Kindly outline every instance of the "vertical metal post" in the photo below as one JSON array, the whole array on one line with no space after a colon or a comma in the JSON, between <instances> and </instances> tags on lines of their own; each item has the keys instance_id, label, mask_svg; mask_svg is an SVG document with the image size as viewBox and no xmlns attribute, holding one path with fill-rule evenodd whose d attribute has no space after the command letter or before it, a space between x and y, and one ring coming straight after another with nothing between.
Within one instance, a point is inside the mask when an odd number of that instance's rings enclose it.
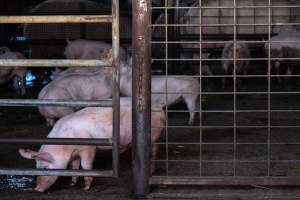
<instances>
[{"instance_id":1,"label":"vertical metal post","mask_svg":"<svg viewBox=\"0 0 300 200\"><path fill-rule=\"evenodd\" d=\"M177 8L172 10L172 23L176 24L180 24L180 18L178 6L179 8L180 4L179 0L175 0L171 6L175 6ZM173 26L175 27L170 27L172 28L170 33L172 34L170 35L173 41L179 41L180 39L180 32L181 28L177 26ZM171 58L176 59L180 58L180 45L175 43L175 44L171 45L174 47L172 49L171 47L172 55L171 53ZM182 70L183 69L181 61L178 61L180 62L176 63L176 71L177 75L179 71L179 74ZM177 64L179 63L179 65Z\"/></svg>"},{"instance_id":2,"label":"vertical metal post","mask_svg":"<svg viewBox=\"0 0 300 200\"><path fill-rule=\"evenodd\" d=\"M119 84L120 79L119 74L119 51L120 47L119 30L119 0L113 0L112 3L112 18L113 16L112 25L112 41L113 63L112 62L113 69L113 122L113 149L112 153L113 161L113 176L118 178L119 174L119 145L120 117L120 105Z\"/></svg>"},{"instance_id":3,"label":"vertical metal post","mask_svg":"<svg viewBox=\"0 0 300 200\"><path fill-rule=\"evenodd\" d=\"M132 6L132 20L133 28L132 33L133 55L133 68L132 89L133 93L132 98L133 103L132 108L132 126L133 132L132 149L133 183L133 195L137 198L144 198L149 190L150 158L150 150L151 112L151 8L150 10L151 1L145 0L134 0Z\"/></svg>"}]
</instances>

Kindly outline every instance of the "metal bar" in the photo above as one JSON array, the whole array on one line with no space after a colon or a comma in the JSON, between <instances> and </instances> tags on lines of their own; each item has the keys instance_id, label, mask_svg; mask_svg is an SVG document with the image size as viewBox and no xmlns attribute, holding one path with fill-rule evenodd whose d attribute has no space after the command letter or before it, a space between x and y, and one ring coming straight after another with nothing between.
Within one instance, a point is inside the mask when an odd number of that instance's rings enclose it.
<instances>
[{"instance_id":1,"label":"metal bar","mask_svg":"<svg viewBox=\"0 0 300 200\"><path fill-rule=\"evenodd\" d=\"M223 33L225 34L204 34L202 38L205 40L229 40L233 38L232 34L227 34ZM263 39L268 37L267 34L238 34L239 37L248 40L258 39L257 38ZM193 39L197 39L200 37L196 34L182 34L181 37L183 39L189 39L189 40ZM276 34L272 34L273 37ZM199 42L201 42L200 40Z\"/></svg>"},{"instance_id":2,"label":"metal bar","mask_svg":"<svg viewBox=\"0 0 300 200\"><path fill-rule=\"evenodd\" d=\"M236 8L237 4L236 0L233 0L234 14L233 13L234 27L233 26L234 30L233 36L234 36L233 42L234 40L233 46L234 44L234 48L233 52L234 52L233 58L234 56L233 65L233 107L234 110L233 115L233 124L234 128L233 131L234 139L233 137L234 142L233 146L234 150L233 154L234 158L233 169L233 175L236 176L236 169L237 151L236 139L237 135L237 128L236 130L237 122L236 110L237 108L237 93L236 95L237 89L237 83L238 83L236 75L237 75L237 59L236 61L237 55L237 50L236 46L237 36L236 38L237 30L237 25L236 27L237 21L237 10Z\"/></svg>"},{"instance_id":3,"label":"metal bar","mask_svg":"<svg viewBox=\"0 0 300 200\"><path fill-rule=\"evenodd\" d=\"M231 110L208 110L198 109L200 110L195 110L192 112L213 113L231 113L235 111ZM249 110L237 110L234 112L239 113L268 113L268 110L264 110L260 109L254 110L256 109L251 110L247 109ZM290 110L292 109L284 109L280 110L270 110L271 113L280 112L296 112L300 112L300 110L298 109ZM188 113L191 111L185 110L168 110L169 113ZM152 112L162 112L157 110L156 110L152 110Z\"/></svg>"},{"instance_id":4,"label":"metal bar","mask_svg":"<svg viewBox=\"0 0 300 200\"><path fill-rule=\"evenodd\" d=\"M155 44L175 44L173 43L178 44L224 44L229 41L223 40L209 40L191 41L186 40L176 41L163 41L157 40L159 41L153 41L150 43ZM244 44L244 43L248 44L255 43L253 44L260 43L264 44L271 43L295 43L299 41L295 40L287 40L289 41L279 40L266 41L260 40L250 40L252 41L247 40L243 41L237 40L236 43L239 44ZM196 49L198 49L198 47L193 48Z\"/></svg>"},{"instance_id":5,"label":"metal bar","mask_svg":"<svg viewBox=\"0 0 300 200\"><path fill-rule=\"evenodd\" d=\"M119 139L120 131L120 91L119 93L120 87L119 63L120 61L119 55L120 47L120 36L119 25L120 21L119 20L120 16L119 11L119 0L113 0L112 3L112 13L113 17L112 26L112 40L113 62L113 100L112 98L113 104L113 141L114 139L112 154L113 159L112 163L113 169L113 176L118 178L119 174L119 153L120 143Z\"/></svg>"},{"instance_id":6,"label":"metal bar","mask_svg":"<svg viewBox=\"0 0 300 200\"><path fill-rule=\"evenodd\" d=\"M204 142L200 143L192 142L169 142L170 145L202 145L231 145L235 144L232 142ZM266 145L269 143L265 142L267 143L256 142L258 143L252 142L254 143L246 142L236 142L237 145ZM290 142L292 143L284 142L271 142L272 145L300 145L300 142ZM157 142L155 144L159 145L163 145L166 143L162 142ZM195 162L199 162L199 160L195 160ZM299 162L300 162L300 160L296 161ZM205 161L207 160L202 159ZM241 161L239 160L238 160L239 162ZM274 160L271 161L274 162ZM164 161L166 160L161 160ZM232 163L232 160L231 161ZM267 163L267 160L266 161Z\"/></svg>"},{"instance_id":7,"label":"metal bar","mask_svg":"<svg viewBox=\"0 0 300 200\"><path fill-rule=\"evenodd\" d=\"M148 192L149 188L150 158L150 154L149 147L150 149L151 125L151 7L151 1L140 0L132 1L132 26L133 24L132 33L133 55L133 66L132 89L133 93L132 98L132 131L133 136L132 143L132 159L133 167L132 165L133 175L133 195L137 198L144 198Z\"/></svg>"},{"instance_id":8,"label":"metal bar","mask_svg":"<svg viewBox=\"0 0 300 200\"><path fill-rule=\"evenodd\" d=\"M281 58L276 57L278 58L269 58L271 59L265 58L236 58L237 61L241 61L245 60L254 61L277 60L300 60L300 58L299 57L291 58L279 57ZM200 59L176 59L171 58L167 59L163 58L156 58L151 60L156 61L200 61ZM202 61L222 61L231 60L231 61L234 59L212 58L203 58Z\"/></svg>"},{"instance_id":9,"label":"metal bar","mask_svg":"<svg viewBox=\"0 0 300 200\"><path fill-rule=\"evenodd\" d=\"M56 23L54 24L61 23L111 23L112 21L112 16L110 15L48 15L46 16L42 15L36 16L0 16L0 24L4 24L23 23L28 23L32 24L37 23Z\"/></svg>"},{"instance_id":10,"label":"metal bar","mask_svg":"<svg viewBox=\"0 0 300 200\"><path fill-rule=\"evenodd\" d=\"M172 27L200 27L198 26L207 27L216 27L220 26L221 27L225 27L232 26L232 27L236 25L239 26L268 26L269 24L262 23L252 24L251 23L245 24L240 23L238 24L229 24L231 23L225 24L220 24L214 23L216 24L166 24L168 25L162 24L152 24L153 27L165 27L163 26ZM300 25L300 23L273 23L270 25L275 26L289 26Z\"/></svg>"},{"instance_id":11,"label":"metal bar","mask_svg":"<svg viewBox=\"0 0 300 200\"><path fill-rule=\"evenodd\" d=\"M252 159L254 160L235 160L237 161L229 160L203 160L203 163L232 163L236 162L240 164L243 163L263 163L267 164L268 162L268 160L256 160ZM270 162L278 164L279 163L288 163L299 164L300 162L300 160L270 160ZM168 160L169 162L178 163L184 163L182 162L191 163L197 163L200 161L198 160L183 160L177 159L179 160ZM153 160L158 163L159 162L165 162L165 160ZM300 177L299 178L300 180Z\"/></svg>"},{"instance_id":12,"label":"metal bar","mask_svg":"<svg viewBox=\"0 0 300 200\"><path fill-rule=\"evenodd\" d=\"M86 60L66 59L0 59L0 67L55 67L59 66L60 67L110 67L112 63L110 61L106 60Z\"/></svg>"},{"instance_id":13,"label":"metal bar","mask_svg":"<svg viewBox=\"0 0 300 200\"><path fill-rule=\"evenodd\" d=\"M49 106L57 106L76 107L111 107L112 105L112 101L110 100L86 100L82 101L78 100L70 100L42 99L44 100L36 99L0 99L0 106Z\"/></svg>"},{"instance_id":14,"label":"metal bar","mask_svg":"<svg viewBox=\"0 0 300 200\"><path fill-rule=\"evenodd\" d=\"M165 145L166 153L165 157L166 161L165 163L166 175L167 177L169 174L169 161L168 163L169 157L169 144L168 146L169 138L169 130L167 129L165 129ZM168 63L169 55L169 51L170 45L166 43L165 46L165 59L166 57L165 66L165 77L168 77L169 75L168 71L169 61ZM170 22L168 22L168 18L169 14L168 9L164 9L165 19L165 41L166 42L168 41L169 31L169 27L166 25ZM165 86L165 102L168 102L168 94L167 96L168 90L168 79L166 78L164 82ZM165 125L166 126L168 126L169 122L169 116L170 115L166 114ZM166 106L165 111L167 113L168 113L168 106ZM165 1L165 6L169 5L168 4L168 1Z\"/></svg>"},{"instance_id":15,"label":"metal bar","mask_svg":"<svg viewBox=\"0 0 300 200\"><path fill-rule=\"evenodd\" d=\"M102 171L96 170L75 170L55 169L52 170L48 169L11 169L13 168L8 169L4 168L0 168L0 175L8 175L35 176L84 176L103 177L112 177L112 171L110 170L100 170Z\"/></svg>"},{"instance_id":16,"label":"metal bar","mask_svg":"<svg viewBox=\"0 0 300 200\"><path fill-rule=\"evenodd\" d=\"M201 43L200 42L199 49L199 56L200 60L199 65L199 74L200 76L199 85L199 125L200 127L199 134L199 143L200 141L199 149L200 153L199 154L199 173L200 177L202 174L203 162L202 164L203 156L203 145L202 147L203 141L203 128L202 130L203 122L203 117L202 113L203 107L202 100L203 102L203 97L202 93L203 87L202 80L203 82L202 71L203 64L201 60L202 58L202 52L203 48ZM202 5L202 0L198 0L198 3L200 7L199 10L199 21L202 25L203 21L203 17L202 15L203 11L201 7ZM201 42L202 40L202 28L200 25L199 30L199 38ZM170 113L170 110L169 111Z\"/></svg>"},{"instance_id":17,"label":"metal bar","mask_svg":"<svg viewBox=\"0 0 300 200\"><path fill-rule=\"evenodd\" d=\"M252 176L254 177L243 176L227 177L221 176L207 177L209 176L196 177L190 176L186 177L182 176L174 177L155 176L150 178L150 184L153 185L207 185L230 185L235 186L233 185L240 186L254 185L271 186L299 186L300 184L300 178L298 177L293 176L279 177L271 177L273 176L265 177L258 177Z\"/></svg>"},{"instance_id":18,"label":"metal bar","mask_svg":"<svg viewBox=\"0 0 300 200\"><path fill-rule=\"evenodd\" d=\"M203 125L202 128L205 129L233 129L234 126L218 125ZM169 125L167 126L151 126L154 128L177 128L194 129L198 129L202 127L198 126L175 126ZM269 127L266 125L247 126L245 125L237 125L236 128L241 129L264 129L262 128L266 129ZM300 125L289 126L285 125L280 125L282 126L276 125L271 125L270 128L300 128Z\"/></svg>"},{"instance_id":19,"label":"metal bar","mask_svg":"<svg viewBox=\"0 0 300 200\"><path fill-rule=\"evenodd\" d=\"M268 130L267 143L268 141L267 155L268 159L267 176L269 177L271 173L271 164L270 160L271 152L271 127L271 93L270 95L271 89L271 76L270 78L271 72L271 59L270 61L271 55L271 44L269 41L268 46L268 68L268 72L267 70L268 76L267 80L268 82ZM271 27L272 20L271 15L272 10L269 6L268 11L268 41L272 40L271 39L271 35L272 25ZM272 4L271 0L268 0L268 5L271 6Z\"/></svg>"},{"instance_id":20,"label":"metal bar","mask_svg":"<svg viewBox=\"0 0 300 200\"><path fill-rule=\"evenodd\" d=\"M190 77L197 78L201 78L199 77L206 78L216 78L229 77L233 77L233 75L201 75L203 76L197 75L169 75L169 77L180 78ZM272 75L261 75L257 74L259 75L236 75L236 77L240 77L257 78L274 77L300 77L300 73L299 75L274 75L276 74ZM160 92L153 92L153 94L158 93Z\"/></svg>"},{"instance_id":21,"label":"metal bar","mask_svg":"<svg viewBox=\"0 0 300 200\"><path fill-rule=\"evenodd\" d=\"M153 10L171 9L198 9L202 8L203 10L206 9L233 9L233 6L177 6L160 6L158 7L152 7ZM236 6L237 9L242 9L265 8L300 8L300 5L282 5L278 6L274 5L270 6L269 5L261 6L254 6L249 5L245 6Z\"/></svg>"},{"instance_id":22,"label":"metal bar","mask_svg":"<svg viewBox=\"0 0 300 200\"><path fill-rule=\"evenodd\" d=\"M93 145L110 146L113 144L112 139L108 138L95 139L77 138L49 138L45 139L25 138L4 138L6 139L0 138L0 144L38 144L57 145Z\"/></svg>"}]
</instances>

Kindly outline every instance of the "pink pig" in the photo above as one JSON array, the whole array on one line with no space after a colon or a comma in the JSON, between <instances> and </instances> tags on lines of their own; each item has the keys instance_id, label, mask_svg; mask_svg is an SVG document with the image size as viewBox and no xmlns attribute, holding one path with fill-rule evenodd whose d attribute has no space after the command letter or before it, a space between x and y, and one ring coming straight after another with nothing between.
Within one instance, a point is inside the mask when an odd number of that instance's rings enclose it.
<instances>
[{"instance_id":1,"label":"pink pig","mask_svg":"<svg viewBox=\"0 0 300 200\"><path fill-rule=\"evenodd\" d=\"M107 99L111 97L112 93L111 76L103 75L101 71L97 71L93 72L71 73L64 74L64 72L56 79L51 82L42 89L38 95L38 99L50 99L73 100L98 100ZM56 119L60 118L75 111L75 109L71 107L51 106L38 106L39 111L47 121L47 125L53 126Z\"/></svg>"},{"instance_id":2,"label":"pink pig","mask_svg":"<svg viewBox=\"0 0 300 200\"><path fill-rule=\"evenodd\" d=\"M112 138L112 109L105 107L100 108L90 107L61 118L55 125L49 134L47 138ZM28 159L32 159L36 160L36 167L44 169L65 169L70 165L72 169L78 169L81 164L82 169L88 170L92 169L96 151L96 149L103 150L111 149L111 147L96 146L64 145L42 145L39 151L37 152L31 150L19 149L21 156ZM120 105L120 151L123 152L131 146L132 136L132 111L131 98L121 98ZM36 191L43 192L56 182L58 176L39 176L37 179ZM165 116L161 106L159 105L154 109L162 112L153 112L151 118L151 124L157 127L163 127L165 120ZM162 132L162 128L152 128L151 133L151 141L153 142L157 140ZM90 189L93 178L91 177L84 177L85 186L84 190ZM155 159L157 147L153 144L152 151L152 157ZM72 185L76 184L78 178L74 177L72 179Z\"/></svg>"},{"instance_id":3,"label":"pink pig","mask_svg":"<svg viewBox=\"0 0 300 200\"><path fill-rule=\"evenodd\" d=\"M249 60L245 60L250 58L250 51L247 43L242 43L239 40L237 44L236 42L236 46L234 46L234 41L229 41L225 43L222 53L222 59L229 59L227 60L222 60L222 66L225 73L225 75L233 75L234 69L234 63L237 63L236 64L236 75L247 75L249 72ZM222 81L223 89L225 88L226 84L226 77L224 77ZM236 83L239 88L240 85L240 80L241 79L237 78ZM234 62L234 58L239 59L246 59L244 60L238 60Z\"/></svg>"},{"instance_id":4,"label":"pink pig","mask_svg":"<svg viewBox=\"0 0 300 200\"><path fill-rule=\"evenodd\" d=\"M111 44L99 41L87 40L82 39L78 39L76 40L72 40L74 41L67 40L67 46L65 47L64 56L68 59L105 59L109 60L112 59L112 46ZM124 49L120 47L120 60L122 60L126 59L126 53ZM79 68L75 69L70 70L72 71L79 70L89 70L90 68ZM104 72L105 73L107 69L102 68L98 68L98 70L100 70ZM59 74L61 70L56 70L57 74ZM109 69L108 68L108 73L110 73Z\"/></svg>"}]
</instances>

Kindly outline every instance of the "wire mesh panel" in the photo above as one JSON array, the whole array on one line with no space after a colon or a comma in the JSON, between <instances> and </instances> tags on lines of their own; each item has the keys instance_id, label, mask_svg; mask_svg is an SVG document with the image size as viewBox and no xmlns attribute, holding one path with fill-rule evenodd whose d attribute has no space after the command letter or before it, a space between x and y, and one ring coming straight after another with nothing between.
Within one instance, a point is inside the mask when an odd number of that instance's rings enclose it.
<instances>
[{"instance_id":1,"label":"wire mesh panel","mask_svg":"<svg viewBox=\"0 0 300 200\"><path fill-rule=\"evenodd\" d=\"M299 98L300 94L299 79L300 39L299 16L300 2L284 0L224 0L171 1L165 0L159 5L153 5L152 9L153 15L153 64L152 69L156 75L152 79L152 88L155 83L155 78L160 77L164 79L166 85L159 91L152 90L152 101L158 101L157 95L162 95L167 117L164 136L157 144L160 148L158 157L151 161L156 164L156 169L151 179L151 184L213 184L250 185L254 184L269 185L289 185L300 184L295 180L300 174L299 146L300 110ZM195 112L194 122L190 120Z\"/></svg>"}]
</instances>

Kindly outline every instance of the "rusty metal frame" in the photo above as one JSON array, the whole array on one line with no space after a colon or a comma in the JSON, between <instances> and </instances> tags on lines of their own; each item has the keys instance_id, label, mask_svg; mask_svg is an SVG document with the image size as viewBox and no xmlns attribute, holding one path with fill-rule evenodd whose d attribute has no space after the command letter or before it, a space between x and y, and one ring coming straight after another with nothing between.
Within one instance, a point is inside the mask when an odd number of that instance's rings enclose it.
<instances>
[{"instance_id":1,"label":"rusty metal frame","mask_svg":"<svg viewBox=\"0 0 300 200\"><path fill-rule=\"evenodd\" d=\"M119 31L119 0L112 0L112 15L61 15L39 16L0 16L0 24L25 23L112 23L112 53L113 57L112 62L105 60L83 60L61 59L17 59L19 60L6 59L0 60L0 67L51 67L55 66L70 67L113 67L113 95L112 99L106 100L89 101L57 100L20 99L0 99L0 106L32 106L49 105L75 107L94 107L98 106L103 107L112 107L113 111L113 134L112 138L89 139L83 138L49 138L45 139L25 138L14 138L12 139L0 138L0 144L37 144L60 145L93 145L112 146L112 170L101 171L97 170L63 170L57 169L53 170L37 169L25 169L21 168L17 169L0 169L0 175L22 175L65 176L86 176L109 177L113 177L117 178L119 173L119 146L120 110L119 79L119 50L120 46Z\"/></svg>"},{"instance_id":2,"label":"rusty metal frame","mask_svg":"<svg viewBox=\"0 0 300 200\"><path fill-rule=\"evenodd\" d=\"M204 6L202 0L198 0L199 5L191 7L188 6L168 5L166 0L164 6L152 7L152 11L162 11L166 16L174 11L176 12L180 9L198 9L201 14L204 9L232 9L234 14L231 16L234 22L223 24L219 23L207 24L203 24L202 20L203 16L199 13L199 24L183 24L176 21L173 23L169 24L166 17L165 23L157 24L152 24L152 27L160 27L166 31L165 36L159 38L155 41L151 41L152 44L160 44L165 45L165 57L152 59L154 61L160 61L166 65L166 77L192 77L200 79L200 108L196 111L200 116L200 124L195 126L173 125L169 125L167 117L165 126L161 127L166 129L165 141L155 143L165 147L165 151L164 159L153 160L162 163L165 167L166 171L164 175L154 176L150 177L149 181L150 185L233 185L237 186L242 185L285 186L300 186L300 177L294 176L273 176L270 171L272 162L281 163L300 163L300 160L285 159L275 160L271 159L271 145L299 145L299 142L271 142L271 129L282 128L300 128L300 125L273 125L271 122L271 114L276 113L289 112L292 114L299 111L299 109L272 109L271 102L271 95L276 94L280 95L285 94L299 94L299 91L272 91L271 86L271 78L278 77L300 77L300 74L286 75L271 74L271 62L279 59L272 57L270 51L271 43L282 42L284 41L269 41L273 35L272 26L281 26L300 25L300 23L294 21L290 23L274 23L272 14L273 8L300 8L300 5L280 6L272 5L272 0L265 1L267 5L261 6L256 5L242 6L238 5L238 0L232 0L233 6ZM251 41L244 42L249 44L253 43L262 44L267 44L268 50L266 58L236 58L236 51L234 51L234 59L210 58L203 58L202 53L204 49L203 45L208 44L224 44L223 34L221 39L214 35L206 35L202 34L203 27L233 27L233 33L229 34L224 34L224 38L234 40L234 48L239 43L243 43L243 41L238 41L237 37L238 33L237 28L251 26L257 27L266 26L268 34L259 36L264 37L265 41L256 39L254 36L250 37ZM231 145L234 149L233 158L228 160L206 160L202 158L202 145ZM206 75L202 74L203 61L221 61L224 60L234 60L234 73L231 75ZM175 145L200 145L200 156L192 160L177 159L169 159L168 152L168 144ZM203 110L202 99L204 95L227 95L233 95L233 109L227 109ZM251 144L265 145L268 158L260 160L254 160L248 159L242 160L237 158L237 145L246 145ZM259 75L241 75L236 73L236 64L238 60L261 61L267 61L267 74ZM268 103L265 109L248 109L242 110L237 107L237 95L244 94L251 95L262 94L267 96ZM199 62L200 74L196 75L169 75L167 71L170 60L179 62L186 61L192 61ZM261 77L267 79L267 89L262 92L258 91L248 92L239 91L236 86L236 79L241 77ZM168 174L168 162L188 162L200 164L199 176L179 176L181 175L172 176ZM232 91L225 91L207 92L203 91L202 78L222 78L224 77L232 77L234 82ZM233 171L232 176L206 176L202 174L201 165L207 162L233 163ZM268 19L265 23L238 23L237 14L237 9L251 9L262 8L266 9L265 17ZM193 142L170 142L168 139L169 128L184 129L195 129L199 130L200 140ZM239 176L236 172L236 163L249 163L251 162L257 162L266 164L268 169L265 176ZM194 52L195 54L199 53L199 58L192 58L168 57L168 46L176 44L195 44L199 45ZM237 137L237 129L266 129L268 139L264 142L238 142ZM207 142L203 141L203 131L209 129L232 129L234 137L232 142ZM216 126L203 124L201 119L204 113L230 113L234 115L234 121L231 126L220 125ZM236 122L238 113L267 113L268 122L264 125L240 125ZM185 35L179 40L169 40L167 31L169 27L173 27L175 30L182 27L192 27L199 28L199 35ZM166 113L189 113L185 110L171 110L166 108ZM299 60L300 58L279 58L284 60ZM151 94L167 94L173 94L170 92L166 91L161 93L156 92ZM246 34L244 38L247 38L251 34ZM174 19L178 18L176 13ZM152 126L153 129L159 126ZM296 41L287 41L291 43Z\"/></svg>"},{"instance_id":3,"label":"rusty metal frame","mask_svg":"<svg viewBox=\"0 0 300 200\"><path fill-rule=\"evenodd\" d=\"M133 195L137 198L144 198L147 194L149 190L150 162L150 151L151 111L151 8L150 10L151 1L141 0L136 0L132 2L132 43L133 47L132 90L132 136L132 159L133 181Z\"/></svg>"}]
</instances>

